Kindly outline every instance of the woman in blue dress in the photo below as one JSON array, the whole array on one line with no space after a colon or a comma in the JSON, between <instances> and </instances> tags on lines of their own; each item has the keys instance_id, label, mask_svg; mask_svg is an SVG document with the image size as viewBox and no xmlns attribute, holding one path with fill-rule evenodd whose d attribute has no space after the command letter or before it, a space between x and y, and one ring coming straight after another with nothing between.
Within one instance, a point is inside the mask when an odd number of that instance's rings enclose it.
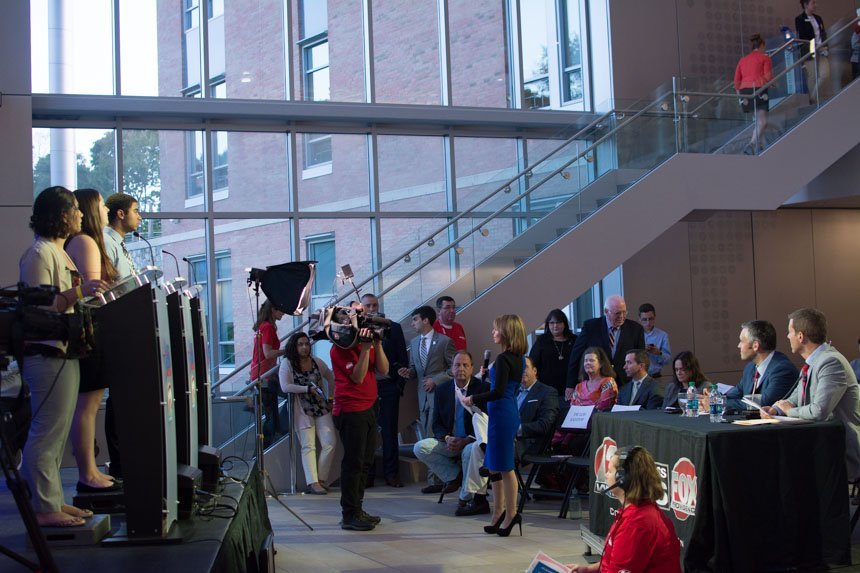
<instances>
[{"instance_id":1,"label":"woman in blue dress","mask_svg":"<svg viewBox=\"0 0 860 573\"><path fill-rule=\"evenodd\" d=\"M484 465L490 472L490 481L494 483L493 492L494 508L491 525L484 528L486 533L495 533L504 537L509 535L514 525L518 525L522 535L521 516L516 510L518 486L514 470L514 445L520 420L515 396L520 386L522 376L524 356L528 348L524 324L520 317L515 315L501 315L493 321L493 341L501 346L502 350L490 370L491 391L464 398L465 406L477 405L488 412L488 432L487 447Z\"/></svg>"}]
</instances>

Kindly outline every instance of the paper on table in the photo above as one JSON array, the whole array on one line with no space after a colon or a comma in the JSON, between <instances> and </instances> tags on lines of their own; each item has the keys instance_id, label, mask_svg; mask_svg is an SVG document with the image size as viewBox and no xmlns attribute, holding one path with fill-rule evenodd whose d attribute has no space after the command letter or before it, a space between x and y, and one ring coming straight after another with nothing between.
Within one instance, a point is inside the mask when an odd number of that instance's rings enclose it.
<instances>
[{"instance_id":1,"label":"paper on table","mask_svg":"<svg viewBox=\"0 0 860 573\"><path fill-rule=\"evenodd\" d=\"M735 387L733 386L722 383L717 383L717 386L720 393L724 395L732 389Z\"/></svg>"},{"instance_id":2,"label":"paper on table","mask_svg":"<svg viewBox=\"0 0 860 573\"><path fill-rule=\"evenodd\" d=\"M745 395L741 401L745 404L759 410L762 408L756 398L760 399L760 395Z\"/></svg>"},{"instance_id":3,"label":"paper on table","mask_svg":"<svg viewBox=\"0 0 860 573\"><path fill-rule=\"evenodd\" d=\"M617 404L612 407L611 413L612 412L640 411L642 405L621 405Z\"/></svg>"},{"instance_id":4,"label":"paper on table","mask_svg":"<svg viewBox=\"0 0 860 573\"><path fill-rule=\"evenodd\" d=\"M780 422L773 418L762 418L764 419L738 420L731 423L746 426L753 426L769 424L776 424Z\"/></svg>"},{"instance_id":5,"label":"paper on table","mask_svg":"<svg viewBox=\"0 0 860 573\"><path fill-rule=\"evenodd\" d=\"M565 419L561 426L562 428L571 429L587 429L588 422L595 406L582 406L572 405L569 410Z\"/></svg>"},{"instance_id":6,"label":"paper on table","mask_svg":"<svg viewBox=\"0 0 860 573\"><path fill-rule=\"evenodd\" d=\"M813 420L809 420L789 417L787 416L781 416L777 415L772 417L781 423L812 423Z\"/></svg>"}]
</instances>

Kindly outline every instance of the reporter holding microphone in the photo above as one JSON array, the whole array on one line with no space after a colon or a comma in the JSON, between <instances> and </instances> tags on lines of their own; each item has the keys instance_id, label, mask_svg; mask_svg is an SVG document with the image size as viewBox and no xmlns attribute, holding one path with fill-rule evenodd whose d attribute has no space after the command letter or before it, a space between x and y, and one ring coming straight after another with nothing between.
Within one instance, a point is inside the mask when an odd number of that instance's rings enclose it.
<instances>
[{"instance_id":1,"label":"reporter holding microphone","mask_svg":"<svg viewBox=\"0 0 860 573\"><path fill-rule=\"evenodd\" d=\"M41 340L25 342L22 365L23 378L31 390L32 419L23 455L23 474L32 491L32 501L38 524L44 527L71 527L84 525L84 518L91 517L93 513L65 503L59 469L77 400L80 379L78 359L67 357L69 343L59 340ZM35 198L30 225L35 234L34 242L22 256L19 263L20 281L30 286L51 285L60 289L48 310L69 314L73 312L77 301L101 292L109 286L98 278L81 282L75 265L63 248L67 238L81 231L82 216L75 195L65 187L55 186L44 190Z\"/></svg>"},{"instance_id":2,"label":"reporter holding microphone","mask_svg":"<svg viewBox=\"0 0 860 573\"><path fill-rule=\"evenodd\" d=\"M658 507L656 503L664 494L662 482L653 458L647 450L640 446L617 450L610 460L606 474L608 487L606 492L612 490L622 506L607 536L601 562L589 565L570 565L574 572L599 573L617 573L621 571L659 573L680 573L680 543L672 523Z\"/></svg>"}]
</instances>

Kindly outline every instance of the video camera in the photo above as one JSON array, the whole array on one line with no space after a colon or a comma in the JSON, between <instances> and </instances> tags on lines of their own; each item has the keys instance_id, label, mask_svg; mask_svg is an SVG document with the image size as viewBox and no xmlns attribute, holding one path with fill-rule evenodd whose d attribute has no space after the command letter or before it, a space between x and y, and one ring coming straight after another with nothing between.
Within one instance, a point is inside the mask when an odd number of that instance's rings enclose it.
<instances>
[{"instance_id":1,"label":"video camera","mask_svg":"<svg viewBox=\"0 0 860 573\"><path fill-rule=\"evenodd\" d=\"M0 362L5 366L9 356L20 356L23 350L23 343L27 341L54 340L68 341L81 339L82 325L80 317L74 314L63 314L38 307L51 305L59 291L57 287L45 285L31 287L19 282L15 289L0 289Z\"/></svg>"},{"instance_id":2,"label":"video camera","mask_svg":"<svg viewBox=\"0 0 860 573\"><path fill-rule=\"evenodd\" d=\"M337 346L344 349L350 349L360 342L371 342L375 340L387 340L390 334L391 321L381 316L368 314L361 307L351 307L334 306L324 308L313 313L310 318L309 335L313 340L322 340L327 339ZM359 337L359 332L363 329L370 329L372 337L367 339Z\"/></svg>"}]
</instances>

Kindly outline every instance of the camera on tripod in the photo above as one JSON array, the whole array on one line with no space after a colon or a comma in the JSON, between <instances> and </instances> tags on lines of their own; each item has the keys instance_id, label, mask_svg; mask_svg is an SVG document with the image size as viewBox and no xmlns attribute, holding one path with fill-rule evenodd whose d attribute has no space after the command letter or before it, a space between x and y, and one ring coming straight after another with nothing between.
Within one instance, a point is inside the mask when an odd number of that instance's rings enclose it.
<instances>
[{"instance_id":1,"label":"camera on tripod","mask_svg":"<svg viewBox=\"0 0 860 573\"><path fill-rule=\"evenodd\" d=\"M63 314L37 307L50 306L59 292L57 287L44 285L31 287L19 282L15 289L0 289L0 363L5 366L10 356L21 356L24 342L29 341L54 340L68 341L80 339L82 331L81 317L75 314Z\"/></svg>"}]
</instances>

